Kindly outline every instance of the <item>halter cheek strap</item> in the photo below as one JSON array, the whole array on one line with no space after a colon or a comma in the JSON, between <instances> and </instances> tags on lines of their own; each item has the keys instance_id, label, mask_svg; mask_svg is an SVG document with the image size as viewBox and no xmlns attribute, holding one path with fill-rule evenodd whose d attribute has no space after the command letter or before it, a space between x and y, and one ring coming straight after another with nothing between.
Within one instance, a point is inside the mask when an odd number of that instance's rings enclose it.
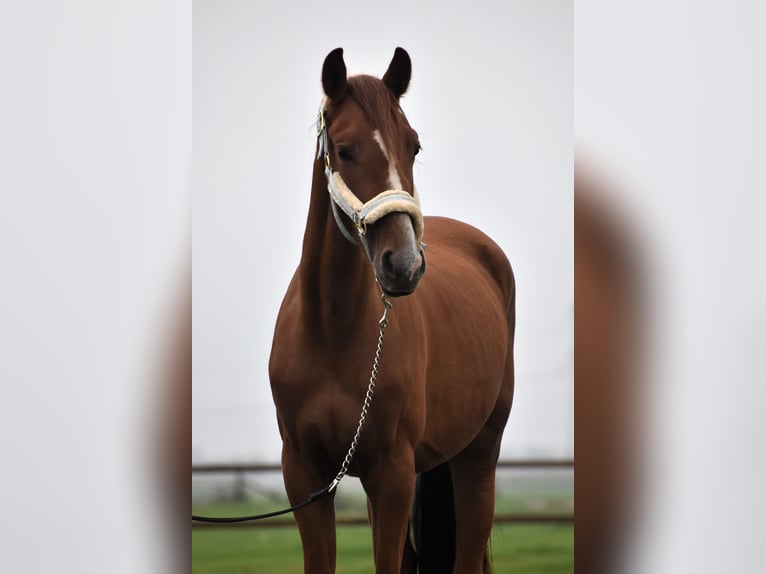
<instances>
[{"instance_id":1,"label":"halter cheek strap","mask_svg":"<svg viewBox=\"0 0 766 574\"><path fill-rule=\"evenodd\" d=\"M325 158L325 174L332 203L332 208L335 221L345 238L353 243L357 242L340 220L338 209L347 215L354 224L360 237L365 237L367 224L372 224L386 215L397 212L406 213L411 217L417 242L422 240L424 224L419 198L416 191L413 196L403 190L390 190L384 191L366 202L362 202L350 189L345 183L339 172L334 172L331 166L326 122L325 115L326 109L324 105L320 109L317 121L317 133L319 140L317 159Z\"/></svg>"}]
</instances>

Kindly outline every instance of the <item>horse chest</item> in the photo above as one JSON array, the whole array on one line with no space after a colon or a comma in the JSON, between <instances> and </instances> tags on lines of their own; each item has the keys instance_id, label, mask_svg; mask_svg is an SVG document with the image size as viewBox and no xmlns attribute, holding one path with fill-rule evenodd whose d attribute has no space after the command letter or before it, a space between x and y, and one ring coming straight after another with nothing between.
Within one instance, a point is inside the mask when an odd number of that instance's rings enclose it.
<instances>
[{"instance_id":1,"label":"horse chest","mask_svg":"<svg viewBox=\"0 0 766 574\"><path fill-rule=\"evenodd\" d=\"M282 415L283 432L292 443L325 456L335 457L344 452L354 435L368 388L373 357L341 353L331 358L319 352L312 361L285 367L282 373L272 370L272 389L277 409ZM396 374L395 361L391 361L380 368L380 376L376 384L359 449L386 449L397 440L398 433L417 424L413 422L411 386Z\"/></svg>"}]
</instances>

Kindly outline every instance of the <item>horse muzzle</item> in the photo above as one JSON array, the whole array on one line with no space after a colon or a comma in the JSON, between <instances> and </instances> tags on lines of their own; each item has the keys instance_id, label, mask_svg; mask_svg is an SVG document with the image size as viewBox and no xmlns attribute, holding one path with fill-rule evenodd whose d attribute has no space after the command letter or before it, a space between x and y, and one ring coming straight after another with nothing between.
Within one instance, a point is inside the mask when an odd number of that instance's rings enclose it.
<instances>
[{"instance_id":1,"label":"horse muzzle","mask_svg":"<svg viewBox=\"0 0 766 574\"><path fill-rule=\"evenodd\" d=\"M384 293L394 297L408 295L415 290L426 269L426 260L424 250L425 245L416 239L412 221L408 213L393 213L388 215L372 227L372 255L371 260L376 278Z\"/></svg>"},{"instance_id":2,"label":"horse muzzle","mask_svg":"<svg viewBox=\"0 0 766 574\"><path fill-rule=\"evenodd\" d=\"M408 295L414 292L426 269L426 258L422 249L413 256L399 252L386 251L381 257L381 271L376 270L377 280L385 294L392 297L398 297Z\"/></svg>"}]
</instances>

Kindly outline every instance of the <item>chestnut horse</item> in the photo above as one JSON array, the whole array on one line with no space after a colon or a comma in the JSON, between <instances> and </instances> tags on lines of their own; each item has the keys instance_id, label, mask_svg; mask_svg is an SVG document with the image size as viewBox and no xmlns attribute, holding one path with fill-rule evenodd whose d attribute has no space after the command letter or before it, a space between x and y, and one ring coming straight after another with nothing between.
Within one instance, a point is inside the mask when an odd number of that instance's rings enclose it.
<instances>
[{"instance_id":1,"label":"chestnut horse","mask_svg":"<svg viewBox=\"0 0 766 574\"><path fill-rule=\"evenodd\" d=\"M474 574L488 571L487 548L494 515L495 471L502 435L511 407L514 381L513 348L515 317L515 281L507 257L493 241L473 227L451 219L421 216L413 179L413 164L421 144L398 104L410 81L411 63L407 53L398 47L383 80L364 75L348 77L341 48L326 56L321 74L325 97L318 124L319 138L301 260L284 298L276 324L269 366L271 385L283 444L282 461L285 484L291 503L298 504L333 480L354 436L367 387L383 309L380 293L396 298L390 314L375 394L348 473L359 477L367 495L372 528L375 569L377 574L443 572ZM334 573L336 560L334 496L328 496L294 513L302 539L305 573ZM428 272L423 250L428 245Z\"/></svg>"}]
</instances>

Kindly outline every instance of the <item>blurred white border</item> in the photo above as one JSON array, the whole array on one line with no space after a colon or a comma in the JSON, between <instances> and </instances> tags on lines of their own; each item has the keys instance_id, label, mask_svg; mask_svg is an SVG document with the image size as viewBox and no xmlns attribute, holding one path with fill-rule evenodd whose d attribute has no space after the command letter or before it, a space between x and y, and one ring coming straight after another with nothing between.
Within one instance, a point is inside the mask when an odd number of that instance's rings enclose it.
<instances>
[{"instance_id":1,"label":"blurred white border","mask_svg":"<svg viewBox=\"0 0 766 574\"><path fill-rule=\"evenodd\" d=\"M575 4L575 131L580 149L616 183L614 201L624 206L643 231L642 244L652 258L654 294L651 310L654 327L649 343L655 351L649 384L649 414L644 420L650 455L644 466L649 498L643 501L643 528L624 560L624 569L636 572L749 572L762 561L757 532L765 506L760 490L766 480L763 455L764 418L760 410L766 396L760 347L766 336L763 214L766 209L766 177L763 171L766 87L763 55L766 49L762 28L766 7L754 2L707 4L688 2L585 2Z\"/></svg>"},{"instance_id":2,"label":"blurred white border","mask_svg":"<svg viewBox=\"0 0 766 574\"><path fill-rule=\"evenodd\" d=\"M191 150L191 6L183 2L95 2L4 3L0 11L0 263L0 382L0 444L3 455L2 526L4 540L0 572L166 572L172 570L167 509L161 502L154 447L161 390L164 347L169 347L170 322L177 319L177 300L184 294L189 250L189 186Z\"/></svg>"}]
</instances>

